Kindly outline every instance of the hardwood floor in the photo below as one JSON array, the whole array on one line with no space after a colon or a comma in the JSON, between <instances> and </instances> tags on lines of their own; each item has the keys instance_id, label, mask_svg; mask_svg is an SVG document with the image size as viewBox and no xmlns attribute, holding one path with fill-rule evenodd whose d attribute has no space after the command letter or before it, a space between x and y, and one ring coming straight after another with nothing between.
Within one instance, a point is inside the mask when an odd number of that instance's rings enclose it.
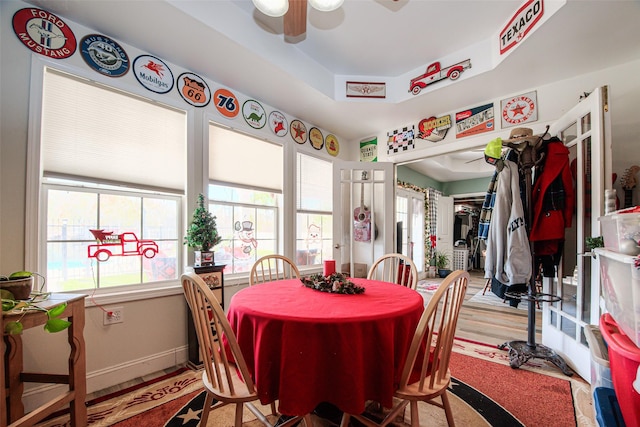
<instances>
[{"instance_id":1,"label":"hardwood floor","mask_svg":"<svg viewBox=\"0 0 640 427\"><path fill-rule=\"evenodd\" d=\"M528 310L514 308L505 303L501 306L497 306L474 302L470 301L476 294L483 291L486 281L483 277L484 270L473 270L469 272L471 277L463 306L460 313L456 333L457 337L463 338L488 344L498 345L508 341L517 340L527 341L528 335ZM541 311L536 309L536 343L541 342ZM443 279L426 279L430 282L440 281ZM521 302L522 306L526 307L527 302ZM492 293L488 289L486 293Z\"/></svg>"}]
</instances>

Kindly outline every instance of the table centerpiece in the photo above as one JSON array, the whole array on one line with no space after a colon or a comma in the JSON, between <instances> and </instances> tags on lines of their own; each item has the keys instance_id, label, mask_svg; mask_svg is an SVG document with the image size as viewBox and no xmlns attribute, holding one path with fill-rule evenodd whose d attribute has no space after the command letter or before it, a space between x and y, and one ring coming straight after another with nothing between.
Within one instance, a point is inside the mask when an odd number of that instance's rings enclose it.
<instances>
[{"instance_id":1,"label":"table centerpiece","mask_svg":"<svg viewBox=\"0 0 640 427\"><path fill-rule=\"evenodd\" d=\"M331 293L344 294L364 294L365 288L357 285L350 281L347 276L341 273L335 272L330 275L325 276L320 273L301 278L301 282L305 286L318 291Z\"/></svg>"}]
</instances>

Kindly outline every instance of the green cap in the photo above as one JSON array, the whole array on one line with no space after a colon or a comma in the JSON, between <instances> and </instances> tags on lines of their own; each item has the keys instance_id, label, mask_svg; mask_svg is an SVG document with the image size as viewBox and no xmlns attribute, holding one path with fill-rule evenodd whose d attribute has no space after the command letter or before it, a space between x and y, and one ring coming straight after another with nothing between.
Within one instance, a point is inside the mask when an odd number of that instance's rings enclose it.
<instances>
[{"instance_id":1,"label":"green cap","mask_svg":"<svg viewBox=\"0 0 640 427\"><path fill-rule=\"evenodd\" d=\"M487 145L484 151L485 161L490 164L496 165L497 161L501 158L502 148L502 139L499 137L490 141Z\"/></svg>"}]
</instances>

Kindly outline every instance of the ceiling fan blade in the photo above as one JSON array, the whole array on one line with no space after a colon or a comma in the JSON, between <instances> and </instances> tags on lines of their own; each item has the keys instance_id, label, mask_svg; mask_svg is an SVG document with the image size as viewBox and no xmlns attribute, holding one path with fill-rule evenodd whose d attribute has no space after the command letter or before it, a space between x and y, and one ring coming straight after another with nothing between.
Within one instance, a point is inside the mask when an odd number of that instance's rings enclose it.
<instances>
[{"instance_id":1,"label":"ceiling fan blade","mask_svg":"<svg viewBox=\"0 0 640 427\"><path fill-rule=\"evenodd\" d=\"M465 164L471 163L476 161L484 159L484 157L480 157L478 158L466 161Z\"/></svg>"},{"instance_id":2,"label":"ceiling fan blade","mask_svg":"<svg viewBox=\"0 0 640 427\"><path fill-rule=\"evenodd\" d=\"M307 0L289 0L289 8L287 12L284 16L284 32L285 36L296 37L306 33L307 9Z\"/></svg>"}]
</instances>

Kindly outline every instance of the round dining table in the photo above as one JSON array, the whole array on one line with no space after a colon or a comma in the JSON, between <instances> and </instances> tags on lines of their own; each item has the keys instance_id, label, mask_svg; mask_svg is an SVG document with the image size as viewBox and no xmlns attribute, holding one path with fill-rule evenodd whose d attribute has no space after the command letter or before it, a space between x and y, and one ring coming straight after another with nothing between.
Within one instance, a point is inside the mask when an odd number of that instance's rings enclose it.
<instances>
[{"instance_id":1,"label":"round dining table","mask_svg":"<svg viewBox=\"0 0 640 427\"><path fill-rule=\"evenodd\" d=\"M261 403L267 404L278 400L278 412L287 415L303 415L311 412L321 403L329 403L348 413L356 414L364 412L366 401L373 400L390 407L414 332L424 308L423 298L418 292L403 286L386 282L352 278L354 283L365 288L365 293L353 295L337 294L318 291L304 286L299 279L285 280L254 285L239 291L231 299L227 315L247 364L254 378Z\"/></svg>"}]
</instances>

